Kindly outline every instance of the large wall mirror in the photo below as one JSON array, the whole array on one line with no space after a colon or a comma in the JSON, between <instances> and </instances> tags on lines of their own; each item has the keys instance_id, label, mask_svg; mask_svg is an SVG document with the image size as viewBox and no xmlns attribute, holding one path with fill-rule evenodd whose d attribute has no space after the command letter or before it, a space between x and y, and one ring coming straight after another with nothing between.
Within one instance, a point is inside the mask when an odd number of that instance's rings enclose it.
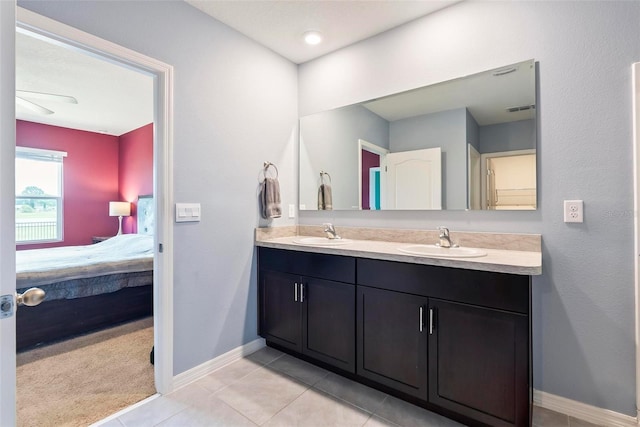
<instances>
[{"instance_id":1,"label":"large wall mirror","mask_svg":"<svg viewBox=\"0 0 640 427\"><path fill-rule=\"evenodd\" d=\"M537 206L536 173L536 67L533 59L472 75L300 118L299 201L301 210L466 210L535 210Z\"/></svg>"}]
</instances>

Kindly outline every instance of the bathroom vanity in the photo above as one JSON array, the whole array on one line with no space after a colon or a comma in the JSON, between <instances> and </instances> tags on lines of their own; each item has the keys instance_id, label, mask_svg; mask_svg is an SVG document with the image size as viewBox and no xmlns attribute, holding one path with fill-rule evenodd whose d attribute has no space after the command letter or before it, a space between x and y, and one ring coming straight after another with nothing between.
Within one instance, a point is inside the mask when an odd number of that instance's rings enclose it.
<instances>
[{"instance_id":1,"label":"bathroom vanity","mask_svg":"<svg viewBox=\"0 0 640 427\"><path fill-rule=\"evenodd\" d=\"M403 244L388 242L352 241L348 244L332 246L299 245L294 237L257 239L259 268L259 332L268 344L363 383L469 425L516 426L530 425L532 392L531 351L531 275L541 273L540 257L535 252L486 249L486 257L452 259L405 255L397 249Z\"/></svg>"}]
</instances>

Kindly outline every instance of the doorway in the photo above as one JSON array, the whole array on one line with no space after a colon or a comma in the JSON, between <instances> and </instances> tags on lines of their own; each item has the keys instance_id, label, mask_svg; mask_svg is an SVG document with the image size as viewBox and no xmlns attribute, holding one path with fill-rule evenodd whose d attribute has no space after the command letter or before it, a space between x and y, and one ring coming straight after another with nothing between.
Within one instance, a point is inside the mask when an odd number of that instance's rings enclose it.
<instances>
[{"instance_id":1,"label":"doorway","mask_svg":"<svg viewBox=\"0 0 640 427\"><path fill-rule=\"evenodd\" d=\"M536 155L535 150L518 150L514 151L481 154L481 176L485 179L481 179L482 191L482 209L495 210L535 210L537 205L536 198Z\"/></svg>"},{"instance_id":2,"label":"doorway","mask_svg":"<svg viewBox=\"0 0 640 427\"><path fill-rule=\"evenodd\" d=\"M389 153L389 150L359 138L358 143L358 188L359 210L380 210L382 203L381 199L385 193L382 187L384 184L381 175L381 165L384 161L384 157Z\"/></svg>"},{"instance_id":3,"label":"doorway","mask_svg":"<svg viewBox=\"0 0 640 427\"><path fill-rule=\"evenodd\" d=\"M21 8L17 8L17 30L27 32L37 37L51 39L56 43L87 52L91 55L151 75L154 81L154 92L155 126L153 138L154 156L153 160L155 175L153 190L155 196L154 205L157 221L154 239L153 300L154 310L155 382L157 391L162 394L170 392L172 387L173 344L172 335L173 314L172 305L173 284L172 279L172 223L171 219L172 193L172 112L173 70L171 66ZM0 424L15 424L15 416L11 408L15 406L15 358L5 353L15 352L15 333L7 330L16 326L12 319L2 325L0 366L2 403L0 409ZM9 191L15 191L9 186L2 186L2 212L6 213L13 208ZM3 178L9 177L8 182L13 182L14 166L3 156ZM3 277L15 277L15 265L2 264ZM1 252L15 251L12 241L3 240ZM14 87L10 80L2 77L3 88ZM7 124L8 120L4 113L13 109L3 109L2 124ZM3 222L14 215L2 215ZM2 18L8 15L3 7ZM3 224L3 237L7 226ZM7 55L13 55L14 51L9 51ZM13 132L2 133L6 135Z\"/></svg>"}]
</instances>

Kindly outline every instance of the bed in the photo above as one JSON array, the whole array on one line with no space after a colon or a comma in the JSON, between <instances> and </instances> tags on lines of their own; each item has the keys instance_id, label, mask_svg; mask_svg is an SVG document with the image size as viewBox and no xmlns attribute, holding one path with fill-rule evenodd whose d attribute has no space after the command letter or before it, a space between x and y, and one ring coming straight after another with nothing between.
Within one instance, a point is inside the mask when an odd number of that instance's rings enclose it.
<instances>
[{"instance_id":1,"label":"bed","mask_svg":"<svg viewBox=\"0 0 640 427\"><path fill-rule=\"evenodd\" d=\"M16 251L16 290L20 293L31 287L38 287L47 292L44 301L36 307L19 307L16 317L16 344L19 351L97 330L112 325L145 317L153 314L153 220L152 197L142 195L138 200L138 234L123 234L92 245L49 248L20 251Z\"/></svg>"}]
</instances>

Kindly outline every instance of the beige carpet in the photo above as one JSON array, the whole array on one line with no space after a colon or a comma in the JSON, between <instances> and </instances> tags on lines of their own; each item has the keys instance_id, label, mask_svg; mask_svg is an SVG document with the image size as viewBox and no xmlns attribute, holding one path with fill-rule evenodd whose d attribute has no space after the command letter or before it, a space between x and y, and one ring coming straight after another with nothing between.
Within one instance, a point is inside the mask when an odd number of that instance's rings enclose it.
<instances>
[{"instance_id":1,"label":"beige carpet","mask_svg":"<svg viewBox=\"0 0 640 427\"><path fill-rule=\"evenodd\" d=\"M59 343L17 354L17 410L18 426L86 426L122 409L155 393L153 367L149 362L149 353L153 344L153 320L151 317Z\"/></svg>"}]
</instances>

